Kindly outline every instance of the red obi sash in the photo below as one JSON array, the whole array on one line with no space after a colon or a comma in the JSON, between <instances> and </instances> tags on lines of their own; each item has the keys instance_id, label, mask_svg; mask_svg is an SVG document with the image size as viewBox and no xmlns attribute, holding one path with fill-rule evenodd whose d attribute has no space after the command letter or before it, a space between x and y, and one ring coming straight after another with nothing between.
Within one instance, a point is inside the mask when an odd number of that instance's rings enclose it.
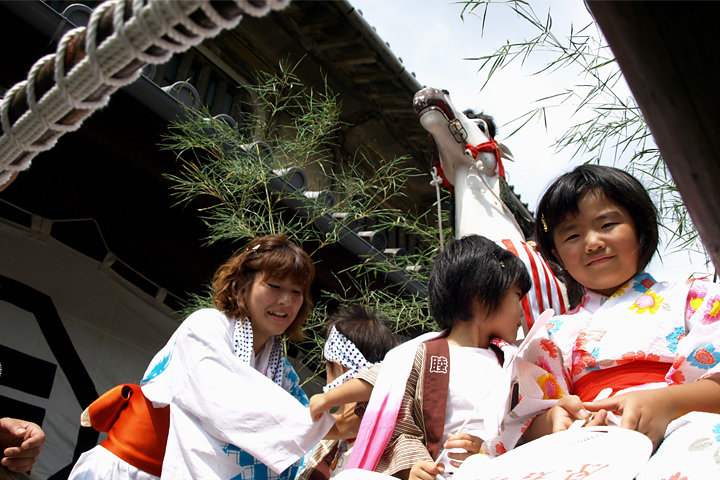
<instances>
[{"instance_id":1,"label":"red obi sash","mask_svg":"<svg viewBox=\"0 0 720 480\"><path fill-rule=\"evenodd\" d=\"M604 388L612 388L612 396L619 391L628 388L651 383L666 382L665 377L673 364L667 363L639 360L607 369L592 371L574 382L574 394L580 397L583 402L592 402Z\"/></svg>"}]
</instances>

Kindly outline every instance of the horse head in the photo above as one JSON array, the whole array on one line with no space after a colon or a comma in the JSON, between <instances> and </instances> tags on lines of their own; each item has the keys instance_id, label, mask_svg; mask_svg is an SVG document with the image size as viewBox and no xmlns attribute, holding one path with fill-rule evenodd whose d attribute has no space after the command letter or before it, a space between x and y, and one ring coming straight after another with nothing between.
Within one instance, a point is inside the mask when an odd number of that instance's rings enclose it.
<instances>
[{"instance_id":1,"label":"horse head","mask_svg":"<svg viewBox=\"0 0 720 480\"><path fill-rule=\"evenodd\" d=\"M438 149L443 176L454 189L456 204L456 237L474 233L496 240L507 238L525 239L512 213L500 198L500 178L505 176L502 158L513 160L510 151L492 138L491 132L494 128L489 117L481 115L471 118L454 107L447 90L427 87L415 93L413 105L421 124L432 136Z\"/></svg>"},{"instance_id":2,"label":"horse head","mask_svg":"<svg viewBox=\"0 0 720 480\"><path fill-rule=\"evenodd\" d=\"M430 87L426 87L415 94L413 105L422 125L433 137L438 147L442 168L447 179L452 185L456 166L463 164L472 164L485 176L492 177L503 176L504 172L501 158L513 160L510 151L504 146L495 142L492 137L494 126L490 117L481 114L471 118L454 107L448 91Z\"/></svg>"}]
</instances>

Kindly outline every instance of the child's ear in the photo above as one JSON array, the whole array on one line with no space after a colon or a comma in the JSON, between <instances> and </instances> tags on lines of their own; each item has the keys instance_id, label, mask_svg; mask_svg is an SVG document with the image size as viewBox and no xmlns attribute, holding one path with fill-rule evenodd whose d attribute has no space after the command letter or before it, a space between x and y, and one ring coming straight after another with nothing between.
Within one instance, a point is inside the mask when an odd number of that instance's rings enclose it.
<instances>
[{"instance_id":1,"label":"child's ear","mask_svg":"<svg viewBox=\"0 0 720 480\"><path fill-rule=\"evenodd\" d=\"M337 377L343 374L345 370L348 370L343 365L336 360L331 361L333 362L329 362L330 367L333 374Z\"/></svg>"}]
</instances>

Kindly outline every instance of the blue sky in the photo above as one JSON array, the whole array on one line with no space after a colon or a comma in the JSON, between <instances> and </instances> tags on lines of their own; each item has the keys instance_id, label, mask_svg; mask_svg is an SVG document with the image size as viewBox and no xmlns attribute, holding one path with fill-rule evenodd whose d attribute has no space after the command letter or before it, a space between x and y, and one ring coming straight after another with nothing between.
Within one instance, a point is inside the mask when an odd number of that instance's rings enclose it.
<instances>
[{"instance_id":1,"label":"blue sky","mask_svg":"<svg viewBox=\"0 0 720 480\"><path fill-rule=\"evenodd\" d=\"M547 125L533 121L511 138L506 138L515 128L505 124L533 109L538 99L556 93L565 86L572 87L578 80L578 71L563 69L550 74L532 75L543 66L540 62L513 65L501 71L483 88L484 77L477 72L481 63L469 59L490 54L506 42L517 42L536 35L532 28L504 5L491 5L483 31L482 19L477 15L467 14L461 19L464 2L448 0L350 0L379 35L423 85L447 89L458 109L472 108L493 115L500 129L496 139L509 147L517 161L506 165L510 182L533 211L539 198L554 178L585 160L581 155L573 158L573 150L555 151L554 142L569 126L580 121L573 107L559 107L547 112ZM577 30L593 22L582 0L532 0L532 8L542 19L551 13L555 35L569 37L571 25ZM684 253L671 253L661 250L664 262L653 261L650 271L657 275L686 275L707 270L701 255ZM592 33L599 38L600 34L594 26L585 33ZM620 87L622 95L631 95L623 83Z\"/></svg>"}]
</instances>

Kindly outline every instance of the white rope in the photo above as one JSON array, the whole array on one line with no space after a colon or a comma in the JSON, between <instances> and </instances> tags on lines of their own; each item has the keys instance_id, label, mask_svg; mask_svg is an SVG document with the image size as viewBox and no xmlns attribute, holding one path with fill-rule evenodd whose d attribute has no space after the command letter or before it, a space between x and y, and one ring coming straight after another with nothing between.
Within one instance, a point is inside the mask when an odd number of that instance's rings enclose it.
<instances>
[{"instance_id":1,"label":"white rope","mask_svg":"<svg viewBox=\"0 0 720 480\"><path fill-rule=\"evenodd\" d=\"M37 153L51 149L62 134L79 129L82 122L96 110L108 104L111 94L139 78L143 64L158 64L166 62L175 53L182 52L225 29L235 28L242 18L242 13L227 18L215 9L209 0L131 0L130 17L125 21L125 0L107 0L94 10L86 27L76 28L66 33L60 40L56 53L39 59L33 66L26 80L15 85L7 91L0 104L0 119L3 134L0 138L0 185L5 184L15 172L27 169ZM279 10L286 7L290 0L232 0L241 12L253 16L264 16L271 10ZM41 98L37 98L36 84L39 71L49 62L54 62L54 84ZM78 49L76 37L85 31L85 57L66 72L64 59L69 58L68 49L72 46ZM25 91L28 109L11 125L9 111L12 100L21 90ZM101 17L111 9L113 33L97 45ZM200 25L189 16L198 9L202 11L211 25ZM150 49L165 51L151 54Z\"/></svg>"},{"instance_id":2,"label":"white rope","mask_svg":"<svg viewBox=\"0 0 720 480\"><path fill-rule=\"evenodd\" d=\"M433 166L431 172L432 180L430 181L430 185L435 187L436 192L437 206L438 225L440 246L441 253L444 249L444 239L442 223L441 196L441 192L442 178L438 175L437 168Z\"/></svg>"}]
</instances>

